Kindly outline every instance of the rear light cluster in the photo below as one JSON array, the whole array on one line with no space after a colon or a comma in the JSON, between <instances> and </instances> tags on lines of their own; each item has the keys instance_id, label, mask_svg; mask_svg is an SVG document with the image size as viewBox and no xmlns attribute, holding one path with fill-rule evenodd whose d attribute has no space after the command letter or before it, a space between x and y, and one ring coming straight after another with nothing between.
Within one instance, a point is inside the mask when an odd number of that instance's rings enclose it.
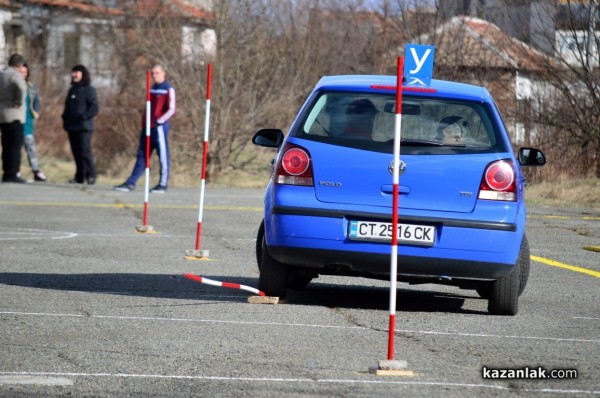
<instances>
[{"instance_id":1,"label":"rear light cluster","mask_svg":"<svg viewBox=\"0 0 600 398\"><path fill-rule=\"evenodd\" d=\"M516 201L517 197L517 193L516 174L512 162L508 160L502 160L491 163L487 166L482 179L478 196L478 199L504 201Z\"/></svg>"},{"instance_id":2,"label":"rear light cluster","mask_svg":"<svg viewBox=\"0 0 600 398\"><path fill-rule=\"evenodd\" d=\"M308 152L303 148L290 143L286 144L282 150L276 170L275 179L275 183L282 184L308 186L313 186L314 181L313 176L313 172L311 158Z\"/></svg>"}]
</instances>

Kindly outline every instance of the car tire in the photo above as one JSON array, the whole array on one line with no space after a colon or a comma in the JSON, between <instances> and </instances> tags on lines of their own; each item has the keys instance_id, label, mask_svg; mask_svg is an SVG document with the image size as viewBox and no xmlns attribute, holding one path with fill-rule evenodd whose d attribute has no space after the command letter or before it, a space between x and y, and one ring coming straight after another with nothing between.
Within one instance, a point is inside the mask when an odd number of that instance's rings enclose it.
<instances>
[{"instance_id":1,"label":"car tire","mask_svg":"<svg viewBox=\"0 0 600 398\"><path fill-rule=\"evenodd\" d=\"M286 297L288 283L289 269L288 265L277 261L269 254L266 244L266 240L263 234L261 250L261 256L259 276L259 290L263 291L268 296L275 296L282 299Z\"/></svg>"},{"instance_id":2,"label":"car tire","mask_svg":"<svg viewBox=\"0 0 600 398\"><path fill-rule=\"evenodd\" d=\"M262 253L262 248L264 233L264 220L262 220L258 230L257 233L255 248L257 263L257 265L260 272Z\"/></svg>"},{"instance_id":3,"label":"car tire","mask_svg":"<svg viewBox=\"0 0 600 398\"><path fill-rule=\"evenodd\" d=\"M520 278L518 295L520 296L523 292L527 284L529 276L530 270L530 261L531 263L529 246L527 237L524 234L519 255L518 261L520 270L519 274Z\"/></svg>"},{"instance_id":4,"label":"car tire","mask_svg":"<svg viewBox=\"0 0 600 398\"><path fill-rule=\"evenodd\" d=\"M488 311L494 315L516 315L518 311L519 288L521 275L520 268L520 262L517 262L517 264L509 275L504 276L490 284L488 306Z\"/></svg>"},{"instance_id":5,"label":"car tire","mask_svg":"<svg viewBox=\"0 0 600 398\"><path fill-rule=\"evenodd\" d=\"M527 284L530 271L530 252L527 237L524 235L520 250L518 259L519 275L519 286L518 295L521 296ZM485 299L489 299L491 294L491 283L486 283L475 289L479 296Z\"/></svg>"}]
</instances>

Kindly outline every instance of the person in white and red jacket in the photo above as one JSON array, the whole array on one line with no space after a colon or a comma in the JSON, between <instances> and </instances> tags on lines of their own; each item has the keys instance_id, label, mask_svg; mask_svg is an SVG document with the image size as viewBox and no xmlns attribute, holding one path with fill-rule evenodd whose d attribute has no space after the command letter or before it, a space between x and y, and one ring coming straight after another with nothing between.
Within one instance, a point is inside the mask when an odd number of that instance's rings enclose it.
<instances>
[{"instance_id":1,"label":"person in white and red jacket","mask_svg":"<svg viewBox=\"0 0 600 398\"><path fill-rule=\"evenodd\" d=\"M170 158L168 142L168 135L170 128L170 119L175 114L176 108L176 102L175 89L166 79L166 72L162 65L158 64L152 67L152 75L154 82L150 90L150 153L156 149L160 165L160 175L158 183L151 191L153 193L164 193L167 191L170 168ZM113 187L114 190L126 192L134 190L137 182L145 170L146 146L145 117L143 116L136 162L131 174L123 184Z\"/></svg>"}]
</instances>

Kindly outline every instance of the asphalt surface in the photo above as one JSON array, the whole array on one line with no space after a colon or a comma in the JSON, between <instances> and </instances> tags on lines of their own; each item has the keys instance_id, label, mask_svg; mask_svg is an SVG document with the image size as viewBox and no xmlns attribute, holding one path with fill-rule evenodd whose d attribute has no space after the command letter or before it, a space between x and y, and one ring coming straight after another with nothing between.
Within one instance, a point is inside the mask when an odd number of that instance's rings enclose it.
<instances>
[{"instance_id":1,"label":"asphalt surface","mask_svg":"<svg viewBox=\"0 0 600 398\"><path fill-rule=\"evenodd\" d=\"M407 361L413 378L369 375L368 368L387 356L389 283L358 278L320 277L302 292L292 292L285 302L276 305L247 303L248 291L207 286L181 277L186 271L216 280L256 287L255 234L261 219L262 190L206 188L201 248L209 251L208 260L184 260L184 253L195 248L199 189L171 189L166 195L151 194L148 221L157 234L136 233L136 227L142 224L143 192L117 193L108 186L81 186L37 183L0 185L0 396L151 397L455 397L480 396L503 397L600 397L600 252L589 250L600 246L600 212L577 209L529 208L528 235L533 258L530 281L520 301L520 313L513 317L489 316L486 302L471 291L444 286L399 284L395 358ZM483 369L576 369L577 379L483 379Z\"/></svg>"}]
</instances>

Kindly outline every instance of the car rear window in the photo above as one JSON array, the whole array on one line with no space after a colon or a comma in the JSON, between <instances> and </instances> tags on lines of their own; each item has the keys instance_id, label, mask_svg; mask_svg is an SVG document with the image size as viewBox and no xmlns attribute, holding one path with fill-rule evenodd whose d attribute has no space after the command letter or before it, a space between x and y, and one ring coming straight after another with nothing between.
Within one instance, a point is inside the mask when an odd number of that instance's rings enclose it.
<instances>
[{"instance_id":1,"label":"car rear window","mask_svg":"<svg viewBox=\"0 0 600 398\"><path fill-rule=\"evenodd\" d=\"M395 94L353 92L323 91L316 95L299 119L291 133L294 136L316 141L374 151L389 152L393 149L395 115ZM402 113L402 135L403 153L418 152L427 147L426 153L505 151L503 140L498 139L498 132L488 113L489 108L480 102L474 102L419 96L403 96Z\"/></svg>"}]
</instances>

